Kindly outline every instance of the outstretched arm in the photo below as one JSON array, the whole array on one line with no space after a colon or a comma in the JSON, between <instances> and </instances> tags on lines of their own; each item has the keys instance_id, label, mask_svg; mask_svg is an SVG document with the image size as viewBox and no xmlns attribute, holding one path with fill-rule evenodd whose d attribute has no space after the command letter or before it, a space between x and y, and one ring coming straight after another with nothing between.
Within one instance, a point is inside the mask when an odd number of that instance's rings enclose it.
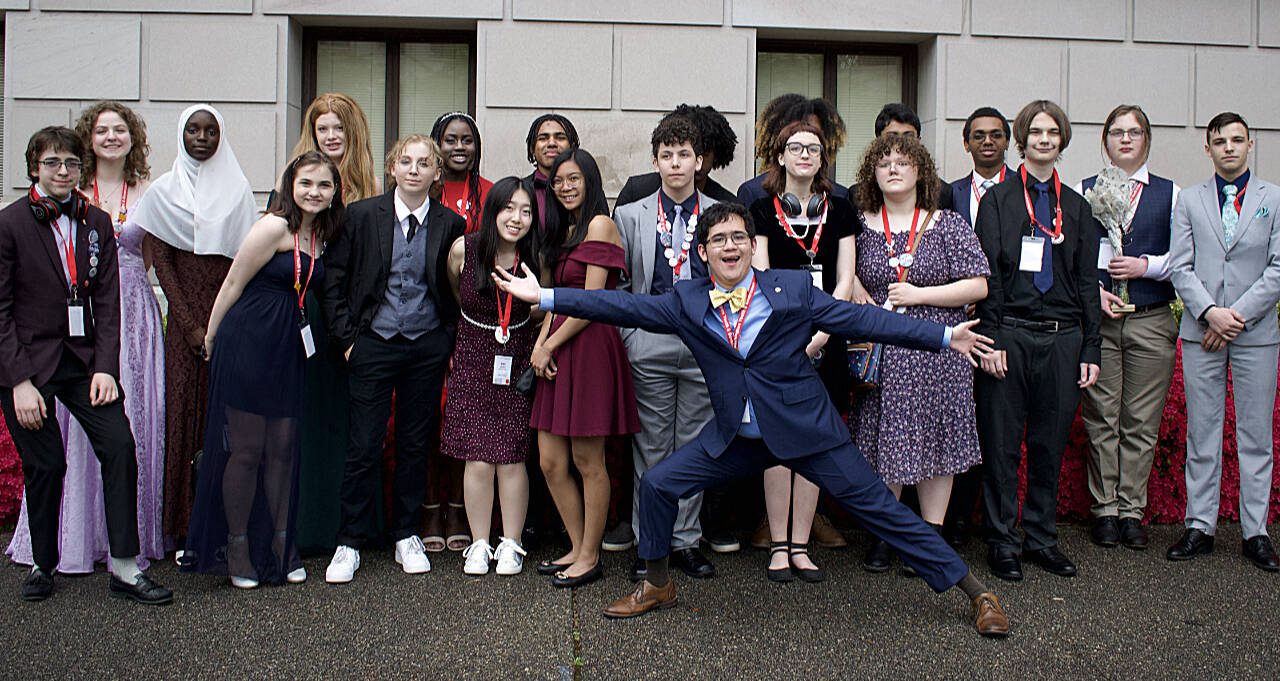
<instances>
[{"instance_id":1,"label":"outstretched arm","mask_svg":"<svg viewBox=\"0 0 1280 681\"><path fill-rule=\"evenodd\" d=\"M867 339L917 350L938 351L947 348L967 355L975 350L986 352L991 349L992 340L971 330L978 320L972 320L953 327L945 327L937 323L903 316L878 307L837 300L814 287L810 287L814 325L835 335Z\"/></svg>"},{"instance_id":2,"label":"outstretched arm","mask_svg":"<svg viewBox=\"0 0 1280 681\"><path fill-rule=\"evenodd\" d=\"M504 291L527 303L539 305L543 310L573 317L620 326L641 328L655 333L670 334L678 333L679 301L673 291L660 296L634 294L612 290L585 290L570 288L545 289L541 287L529 268L522 264L523 276L518 277L499 269L493 275L495 283Z\"/></svg>"}]
</instances>

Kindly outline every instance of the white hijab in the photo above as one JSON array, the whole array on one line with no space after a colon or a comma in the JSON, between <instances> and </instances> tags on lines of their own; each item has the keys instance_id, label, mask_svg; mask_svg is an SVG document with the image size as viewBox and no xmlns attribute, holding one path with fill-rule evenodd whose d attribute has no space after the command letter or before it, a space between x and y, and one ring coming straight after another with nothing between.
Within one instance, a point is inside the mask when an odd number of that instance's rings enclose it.
<instances>
[{"instance_id":1,"label":"white hijab","mask_svg":"<svg viewBox=\"0 0 1280 681\"><path fill-rule=\"evenodd\" d=\"M180 116L178 153L171 170L152 183L130 216L149 233L178 249L200 255L215 254L233 258L256 218L256 205L249 184L231 148L224 119L217 110L206 104L197 104L186 109ZM213 155L206 161L197 161L186 150L182 134L189 119L198 111L208 111L216 120L220 129L219 144Z\"/></svg>"}]
</instances>

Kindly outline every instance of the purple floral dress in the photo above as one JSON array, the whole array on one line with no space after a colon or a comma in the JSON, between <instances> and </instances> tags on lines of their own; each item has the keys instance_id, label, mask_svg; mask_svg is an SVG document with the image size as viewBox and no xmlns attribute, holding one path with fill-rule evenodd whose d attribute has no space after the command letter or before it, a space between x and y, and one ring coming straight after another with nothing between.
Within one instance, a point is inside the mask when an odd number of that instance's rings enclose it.
<instances>
[{"instance_id":1,"label":"purple floral dress","mask_svg":"<svg viewBox=\"0 0 1280 681\"><path fill-rule=\"evenodd\" d=\"M885 345L881 362L879 388L863 395L856 401L850 421L855 443L887 484L911 485L936 477L958 474L981 462L976 426L972 368L965 357L953 352L933 353ZM905 281L921 287L945 285L962 279L989 275L989 266L973 230L958 213L946 209L936 225L920 234L913 264ZM897 271L889 266L884 230L866 229L857 239L857 275L868 293L881 304L887 298L889 285L897 280ZM964 309L915 306L901 310L908 316L953 326L966 320ZM895 254L907 250L908 233L894 234Z\"/></svg>"}]
</instances>

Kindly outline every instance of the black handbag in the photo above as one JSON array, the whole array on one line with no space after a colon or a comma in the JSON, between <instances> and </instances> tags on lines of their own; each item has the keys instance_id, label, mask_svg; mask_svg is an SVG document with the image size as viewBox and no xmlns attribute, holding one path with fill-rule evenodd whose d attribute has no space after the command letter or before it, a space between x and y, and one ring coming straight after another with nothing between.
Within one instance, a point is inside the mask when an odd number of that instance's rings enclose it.
<instances>
[{"instance_id":1,"label":"black handbag","mask_svg":"<svg viewBox=\"0 0 1280 681\"><path fill-rule=\"evenodd\" d=\"M522 394L528 396L532 396L535 390L536 384L536 375L533 367L529 366L517 379L514 385L515 389Z\"/></svg>"}]
</instances>

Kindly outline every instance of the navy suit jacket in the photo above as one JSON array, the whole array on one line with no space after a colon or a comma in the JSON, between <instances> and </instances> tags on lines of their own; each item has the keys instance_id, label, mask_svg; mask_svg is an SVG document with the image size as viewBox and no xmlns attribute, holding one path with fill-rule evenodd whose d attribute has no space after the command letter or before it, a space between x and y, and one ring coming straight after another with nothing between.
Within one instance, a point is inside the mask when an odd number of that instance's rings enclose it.
<instances>
[{"instance_id":1,"label":"navy suit jacket","mask_svg":"<svg viewBox=\"0 0 1280 681\"><path fill-rule=\"evenodd\" d=\"M721 332L713 332L703 322L710 309L710 278L679 281L671 292L661 295L637 295L619 291L558 288L553 292L555 313L622 326L643 328L654 333L677 334L693 353L706 380L715 416L699 434L697 441L710 456L718 457L735 437L749 396L765 443L778 459L799 458L850 444L850 431L835 409L814 366L804 351L815 329L840 337L863 338L921 350L940 351L945 327L933 322L913 319L872 306L839 301L813 286L810 273L798 270L756 271L757 295L765 295L773 309L745 358L729 345Z\"/></svg>"},{"instance_id":2,"label":"navy suit jacket","mask_svg":"<svg viewBox=\"0 0 1280 681\"><path fill-rule=\"evenodd\" d=\"M948 184L951 195L952 209L961 215L966 222L973 226L969 219L973 189L971 184L972 172ZM1005 180L1017 174L1015 170L1006 166Z\"/></svg>"}]
</instances>

